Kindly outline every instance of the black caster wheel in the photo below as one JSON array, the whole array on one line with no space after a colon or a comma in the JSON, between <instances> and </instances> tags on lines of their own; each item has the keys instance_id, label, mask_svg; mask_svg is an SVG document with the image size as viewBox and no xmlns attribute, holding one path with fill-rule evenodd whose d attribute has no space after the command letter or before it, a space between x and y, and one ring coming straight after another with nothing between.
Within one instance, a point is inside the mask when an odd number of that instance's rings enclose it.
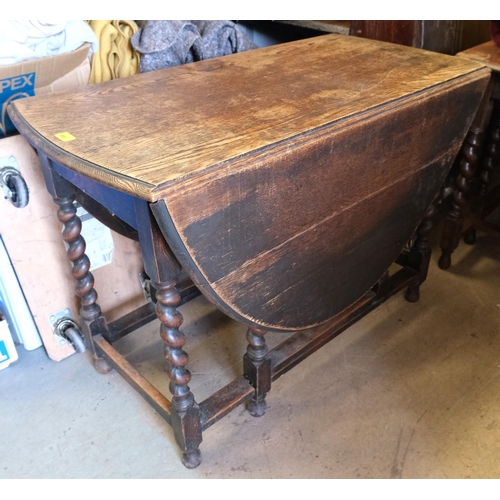
<instances>
[{"instance_id":1,"label":"black caster wheel","mask_svg":"<svg viewBox=\"0 0 500 500\"><path fill-rule=\"evenodd\" d=\"M76 329L72 327L68 327L64 332L64 335L68 341L78 353L82 353L86 350L86 346L83 338L80 332Z\"/></svg>"},{"instance_id":2,"label":"black caster wheel","mask_svg":"<svg viewBox=\"0 0 500 500\"><path fill-rule=\"evenodd\" d=\"M471 228L465 232L463 238L464 243L465 243L469 245L474 245L476 241L476 232L475 228Z\"/></svg>"},{"instance_id":3,"label":"black caster wheel","mask_svg":"<svg viewBox=\"0 0 500 500\"><path fill-rule=\"evenodd\" d=\"M0 180L8 189L8 193L5 199L9 199L16 208L23 208L27 206L29 202L29 191L25 181L21 174L14 169L8 167L0 170Z\"/></svg>"}]
</instances>

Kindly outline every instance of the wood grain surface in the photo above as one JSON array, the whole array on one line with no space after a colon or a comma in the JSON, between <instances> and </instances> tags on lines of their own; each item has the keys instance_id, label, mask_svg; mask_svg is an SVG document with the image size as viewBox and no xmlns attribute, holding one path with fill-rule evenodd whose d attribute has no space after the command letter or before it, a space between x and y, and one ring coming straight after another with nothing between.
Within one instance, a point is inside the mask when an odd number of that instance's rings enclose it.
<instances>
[{"instance_id":1,"label":"wood grain surface","mask_svg":"<svg viewBox=\"0 0 500 500\"><path fill-rule=\"evenodd\" d=\"M495 71L500 71L500 47L496 45L493 41L490 41L485 43L461 52L456 55L462 57L479 62L486 65Z\"/></svg>"},{"instance_id":2,"label":"wood grain surface","mask_svg":"<svg viewBox=\"0 0 500 500\"><path fill-rule=\"evenodd\" d=\"M251 51L84 87L78 91L14 101L9 111L15 124L34 146L41 149L50 157L103 183L151 201L161 200L170 185L186 178L224 165L229 161L273 145L378 107L394 100L404 98L452 79L480 70L480 65L467 60L376 41L338 35L328 35ZM72 134L76 139L65 143L55 136L63 131Z\"/></svg>"},{"instance_id":3,"label":"wood grain surface","mask_svg":"<svg viewBox=\"0 0 500 500\"><path fill-rule=\"evenodd\" d=\"M230 172L216 171L172 187L164 200L151 205L162 229L178 258L186 268L199 270L192 278L206 296L237 320L277 330L302 329L313 327L334 316L358 299L381 277L410 238L445 178L473 117L487 82L485 77L481 80L455 80L411 99L395 102L357 121L350 121L295 140L292 148L286 144L277 149L254 156L251 163L242 159L233 163Z\"/></svg>"}]
</instances>

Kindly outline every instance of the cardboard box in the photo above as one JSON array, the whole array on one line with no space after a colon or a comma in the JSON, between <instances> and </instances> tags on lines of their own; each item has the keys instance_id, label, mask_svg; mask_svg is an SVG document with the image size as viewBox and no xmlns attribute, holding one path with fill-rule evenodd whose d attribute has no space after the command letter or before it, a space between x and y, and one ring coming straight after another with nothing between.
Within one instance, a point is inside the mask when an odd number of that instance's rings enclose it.
<instances>
[{"instance_id":1,"label":"cardboard box","mask_svg":"<svg viewBox=\"0 0 500 500\"><path fill-rule=\"evenodd\" d=\"M69 53L48 57L34 59L11 65L0 65L0 104L1 108L0 121L0 138L16 132L7 112L7 104L16 99L74 88L88 83L90 74L90 67L89 54L90 44L85 43L78 49Z\"/></svg>"}]
</instances>

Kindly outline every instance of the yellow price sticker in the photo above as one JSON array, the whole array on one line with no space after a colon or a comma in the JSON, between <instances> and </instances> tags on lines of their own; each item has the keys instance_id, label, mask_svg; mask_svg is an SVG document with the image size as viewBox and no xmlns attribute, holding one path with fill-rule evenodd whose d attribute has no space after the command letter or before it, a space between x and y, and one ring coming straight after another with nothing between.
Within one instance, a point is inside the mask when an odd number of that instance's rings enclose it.
<instances>
[{"instance_id":1,"label":"yellow price sticker","mask_svg":"<svg viewBox=\"0 0 500 500\"><path fill-rule=\"evenodd\" d=\"M68 132L62 132L54 135L56 137L62 141L64 142L68 142L77 139L73 135Z\"/></svg>"}]
</instances>

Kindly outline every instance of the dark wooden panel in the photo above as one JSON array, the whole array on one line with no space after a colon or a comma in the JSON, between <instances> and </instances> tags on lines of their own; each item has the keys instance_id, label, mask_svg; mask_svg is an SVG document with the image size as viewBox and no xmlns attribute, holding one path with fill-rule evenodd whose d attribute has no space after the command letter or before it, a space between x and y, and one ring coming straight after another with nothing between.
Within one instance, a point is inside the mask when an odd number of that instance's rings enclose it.
<instances>
[{"instance_id":1,"label":"dark wooden panel","mask_svg":"<svg viewBox=\"0 0 500 500\"><path fill-rule=\"evenodd\" d=\"M439 162L424 169L414 176L408 177L371 197L332 217L274 249L264 256L256 256L251 263L223 278L213 286L219 296L254 322L270 328L295 330L312 327L329 319L358 299L377 282L397 256L416 228L425 210L432 200L448 170L449 164L443 165Z\"/></svg>"},{"instance_id":2,"label":"dark wooden panel","mask_svg":"<svg viewBox=\"0 0 500 500\"><path fill-rule=\"evenodd\" d=\"M356 20L351 22L350 27L350 35L377 40L394 43L407 46L420 47L421 33L421 25L422 21L408 20Z\"/></svg>"},{"instance_id":3,"label":"dark wooden panel","mask_svg":"<svg viewBox=\"0 0 500 500\"><path fill-rule=\"evenodd\" d=\"M445 54L454 55L458 52L490 40L490 22L483 20L414 20L410 21L398 20L370 20L366 21L358 20L351 22L350 35L420 48Z\"/></svg>"},{"instance_id":4,"label":"dark wooden panel","mask_svg":"<svg viewBox=\"0 0 500 500\"><path fill-rule=\"evenodd\" d=\"M486 20L428 20L423 22L422 47L423 49L454 55L458 52L483 43L490 39L489 26L490 22Z\"/></svg>"},{"instance_id":5,"label":"dark wooden panel","mask_svg":"<svg viewBox=\"0 0 500 500\"><path fill-rule=\"evenodd\" d=\"M227 176L208 177L183 184L183 189L169 195L167 205L176 226L180 229L187 248L192 249L194 259L203 270L208 282L213 283L242 266L250 259L272 249L338 211L344 210L418 168L427 165L457 145L465 133L467 124L472 118L480 91L472 91L468 85L449 93L436 93L425 101L419 99L393 109L391 113L378 114L350 127L322 131L313 139L306 137L293 140L293 147L288 146L245 162L234 163L227 170ZM464 102L460 119L451 120L446 113L433 113L436 106L448 107L455 106L456 102ZM421 117L426 116L424 126Z\"/></svg>"}]
</instances>

